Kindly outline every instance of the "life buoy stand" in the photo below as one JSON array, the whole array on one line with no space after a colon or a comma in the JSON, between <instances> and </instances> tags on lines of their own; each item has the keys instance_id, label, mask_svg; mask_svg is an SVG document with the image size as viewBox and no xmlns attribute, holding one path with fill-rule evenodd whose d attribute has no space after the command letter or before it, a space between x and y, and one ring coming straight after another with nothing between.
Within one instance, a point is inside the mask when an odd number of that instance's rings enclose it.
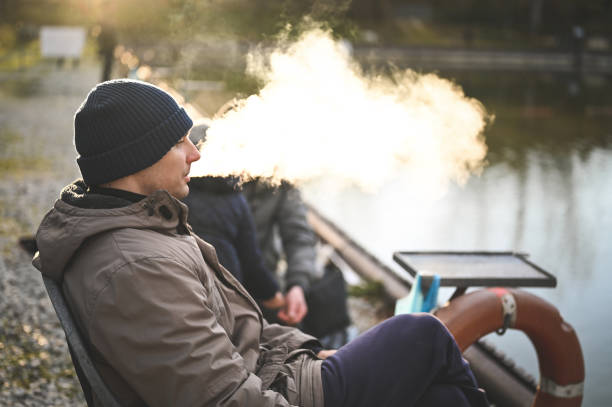
<instances>
[{"instance_id":1,"label":"life buoy stand","mask_svg":"<svg viewBox=\"0 0 612 407\"><path fill-rule=\"evenodd\" d=\"M536 349L540 373L540 381L532 407L547 407L552 406L569 407L580 406L582 401L585 372L582 351L578 338L573 328L565 322L556 308L545 300L522 290L503 288L486 288L457 297L434 313L445 324L454 337L462 352L484 335L509 328L520 330L528 336Z\"/></svg>"}]
</instances>

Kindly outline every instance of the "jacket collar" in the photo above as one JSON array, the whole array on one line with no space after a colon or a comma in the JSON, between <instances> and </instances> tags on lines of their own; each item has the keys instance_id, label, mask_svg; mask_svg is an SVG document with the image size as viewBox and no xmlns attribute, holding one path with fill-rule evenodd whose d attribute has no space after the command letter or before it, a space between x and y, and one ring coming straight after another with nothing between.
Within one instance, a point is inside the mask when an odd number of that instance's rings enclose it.
<instances>
[{"instance_id":1,"label":"jacket collar","mask_svg":"<svg viewBox=\"0 0 612 407\"><path fill-rule=\"evenodd\" d=\"M132 203L119 197L102 197L98 194L88 194L86 185L81 179L63 189L60 199L55 202L54 208L47 213L40 225L36 237L38 250L32 263L44 274L61 281L65 266L83 243L89 238L112 230L125 228L152 229L168 233L188 234L187 219L188 210L186 205L170 195L167 191L159 190L136 203ZM97 208L102 200L107 207Z\"/></svg>"}]
</instances>

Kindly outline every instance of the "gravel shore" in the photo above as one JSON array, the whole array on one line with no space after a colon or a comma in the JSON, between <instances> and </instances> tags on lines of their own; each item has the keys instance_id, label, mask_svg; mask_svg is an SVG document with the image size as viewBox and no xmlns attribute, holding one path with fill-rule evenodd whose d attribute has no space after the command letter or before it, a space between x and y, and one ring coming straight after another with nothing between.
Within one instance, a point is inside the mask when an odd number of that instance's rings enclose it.
<instances>
[{"instance_id":1,"label":"gravel shore","mask_svg":"<svg viewBox=\"0 0 612 407\"><path fill-rule=\"evenodd\" d=\"M0 406L86 406L85 402L70 359L64 335L44 288L40 274L31 264L31 255L18 246L18 237L33 235L44 214L49 210L63 186L78 176L72 139L72 117L88 90L95 84L99 74L97 65L84 62L76 69L58 69L52 64L42 64L17 72L0 72Z\"/></svg>"},{"instance_id":2,"label":"gravel shore","mask_svg":"<svg viewBox=\"0 0 612 407\"><path fill-rule=\"evenodd\" d=\"M30 265L30 256L24 252L18 252L8 258L0 261L0 350L2 357L0 364L0 406L84 406L85 402L69 356L64 335L43 286L39 272Z\"/></svg>"}]
</instances>

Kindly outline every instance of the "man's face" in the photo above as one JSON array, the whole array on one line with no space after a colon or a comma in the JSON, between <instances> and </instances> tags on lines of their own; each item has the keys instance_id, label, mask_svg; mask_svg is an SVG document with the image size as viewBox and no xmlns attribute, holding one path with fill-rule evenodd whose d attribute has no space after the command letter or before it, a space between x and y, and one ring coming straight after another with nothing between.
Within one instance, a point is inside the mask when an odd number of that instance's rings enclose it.
<instances>
[{"instance_id":1,"label":"man's face","mask_svg":"<svg viewBox=\"0 0 612 407\"><path fill-rule=\"evenodd\" d=\"M135 174L141 194L148 195L158 190L166 190L177 199L181 199L187 196L189 192L189 186L188 188L190 166L192 162L197 161L200 157L200 153L187 136L184 136L157 162L151 166Z\"/></svg>"}]
</instances>

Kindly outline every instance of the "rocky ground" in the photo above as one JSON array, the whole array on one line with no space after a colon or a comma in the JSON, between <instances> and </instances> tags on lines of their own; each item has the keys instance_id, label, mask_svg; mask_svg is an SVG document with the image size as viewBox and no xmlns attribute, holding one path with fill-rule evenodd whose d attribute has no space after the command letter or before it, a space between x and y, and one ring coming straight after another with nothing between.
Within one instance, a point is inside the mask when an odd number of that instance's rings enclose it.
<instances>
[{"instance_id":1,"label":"rocky ground","mask_svg":"<svg viewBox=\"0 0 612 407\"><path fill-rule=\"evenodd\" d=\"M85 402L69 356L64 335L42 284L39 273L29 265L30 257L24 252L0 261L0 351L2 355L0 362L0 406L84 406Z\"/></svg>"},{"instance_id":2,"label":"rocky ground","mask_svg":"<svg viewBox=\"0 0 612 407\"><path fill-rule=\"evenodd\" d=\"M58 195L59 190L78 175L72 138L72 117L88 90L95 84L99 74L97 64L82 63L78 68L57 68L53 63L42 63L26 70L17 72L0 72L0 406L84 406L85 402L68 353L64 335L43 286L40 275L31 264L31 256L17 244L18 237L34 234L37 226Z\"/></svg>"}]
</instances>

